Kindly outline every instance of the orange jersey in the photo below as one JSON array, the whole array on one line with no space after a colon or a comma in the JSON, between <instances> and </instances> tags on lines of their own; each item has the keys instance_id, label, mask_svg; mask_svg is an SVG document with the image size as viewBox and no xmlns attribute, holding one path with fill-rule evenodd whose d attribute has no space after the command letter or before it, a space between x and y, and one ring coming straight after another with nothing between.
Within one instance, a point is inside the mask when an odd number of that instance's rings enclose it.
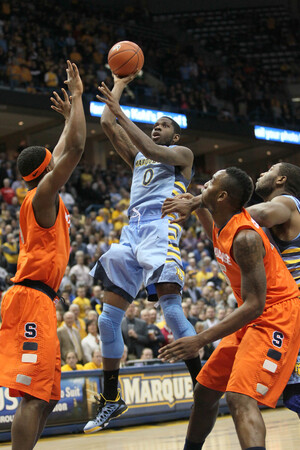
<instances>
[{"instance_id":1,"label":"orange jersey","mask_svg":"<svg viewBox=\"0 0 300 450\"><path fill-rule=\"evenodd\" d=\"M244 229L253 229L261 236L266 253L264 259L264 263L266 275L267 287L265 308L277 303L290 299L295 298L299 296L298 288L293 278L275 247L270 242L263 230L260 227L251 217L244 208L241 213L235 214L226 224L223 228L219 229L213 224L213 240L215 256L223 273L231 285L239 306L243 303L241 295L241 274L240 269L234 260L232 248L234 239L238 232Z\"/></svg>"},{"instance_id":2,"label":"orange jersey","mask_svg":"<svg viewBox=\"0 0 300 450\"><path fill-rule=\"evenodd\" d=\"M69 232L70 220L69 213L60 197L59 198L59 207L57 217L54 225L49 228L42 228L36 221L32 205L32 201L36 192L36 187L28 192L22 204L20 211L20 249L16 274L12 281L19 282L25 279L36 280L42 281L56 291L58 290L68 262L70 247Z\"/></svg>"}]
</instances>

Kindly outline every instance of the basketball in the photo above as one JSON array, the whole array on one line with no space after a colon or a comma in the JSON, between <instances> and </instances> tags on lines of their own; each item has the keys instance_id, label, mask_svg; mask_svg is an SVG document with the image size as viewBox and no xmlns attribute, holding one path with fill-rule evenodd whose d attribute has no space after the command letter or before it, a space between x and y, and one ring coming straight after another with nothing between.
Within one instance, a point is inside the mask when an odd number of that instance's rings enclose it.
<instances>
[{"instance_id":1,"label":"basketball","mask_svg":"<svg viewBox=\"0 0 300 450\"><path fill-rule=\"evenodd\" d=\"M129 41L122 41L115 44L110 50L108 54L108 63L111 69L114 74L120 77L124 77L132 74L142 69L144 62L144 56L143 52L139 46L133 42Z\"/></svg>"}]
</instances>

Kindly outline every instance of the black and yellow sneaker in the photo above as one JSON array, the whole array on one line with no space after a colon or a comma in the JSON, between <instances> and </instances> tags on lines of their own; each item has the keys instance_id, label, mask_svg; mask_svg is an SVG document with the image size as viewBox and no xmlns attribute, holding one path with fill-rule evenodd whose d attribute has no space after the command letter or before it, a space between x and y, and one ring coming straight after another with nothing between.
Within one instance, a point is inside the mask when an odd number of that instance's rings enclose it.
<instances>
[{"instance_id":1,"label":"black and yellow sneaker","mask_svg":"<svg viewBox=\"0 0 300 450\"><path fill-rule=\"evenodd\" d=\"M129 409L120 395L120 390L118 390L118 394L115 400L107 400L101 393L99 397L95 396L96 401L98 402L97 413L95 419L91 420L85 425L84 429L84 433L93 433L101 430L107 426L110 420L118 417L124 413Z\"/></svg>"}]
</instances>

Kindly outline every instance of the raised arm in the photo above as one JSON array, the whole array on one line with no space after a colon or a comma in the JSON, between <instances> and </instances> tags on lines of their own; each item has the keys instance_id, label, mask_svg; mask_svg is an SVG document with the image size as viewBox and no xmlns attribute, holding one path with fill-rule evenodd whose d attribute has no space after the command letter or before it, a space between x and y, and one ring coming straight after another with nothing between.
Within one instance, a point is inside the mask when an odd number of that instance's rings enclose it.
<instances>
[{"instance_id":1,"label":"raised arm","mask_svg":"<svg viewBox=\"0 0 300 450\"><path fill-rule=\"evenodd\" d=\"M132 142L126 132L116 121L116 117L110 110L106 104L101 119L101 123L103 130L111 142L117 152L128 165L133 169L134 160L138 150ZM123 78L119 78L113 74L114 80L114 86L112 92L116 99L119 101L125 87L136 75L131 75L127 77ZM101 97L97 95L97 98L102 101ZM98 89L101 91L100 86Z\"/></svg>"},{"instance_id":2,"label":"raised arm","mask_svg":"<svg viewBox=\"0 0 300 450\"><path fill-rule=\"evenodd\" d=\"M63 151L65 146L66 136L68 131L69 121L71 109L71 96L69 99L66 89L62 88L63 99L54 90L53 95L50 99L52 102L51 108L63 116L65 120L65 123L63 131L53 151L52 156L54 163L55 164Z\"/></svg>"},{"instance_id":3,"label":"raised arm","mask_svg":"<svg viewBox=\"0 0 300 450\"><path fill-rule=\"evenodd\" d=\"M276 196L272 200L248 207L247 210L256 222L261 226L269 228L286 222L291 219L292 214L296 207L294 201L287 197L281 196Z\"/></svg>"},{"instance_id":4,"label":"raised arm","mask_svg":"<svg viewBox=\"0 0 300 450\"><path fill-rule=\"evenodd\" d=\"M162 359L174 362L180 359L189 359L196 352L205 345L209 343L233 333L261 315L264 309L266 297L266 275L263 260L265 252L261 237L253 230L246 229L237 234L233 243L233 256L241 271L241 295L243 300L243 304L219 323L195 336L180 339L166 346L160 351Z\"/></svg>"},{"instance_id":5,"label":"raised arm","mask_svg":"<svg viewBox=\"0 0 300 450\"><path fill-rule=\"evenodd\" d=\"M33 205L38 222L41 226L48 227L53 225L56 217L56 213L57 197L59 189L67 182L77 164L80 160L84 150L86 135L86 124L82 101L83 88L81 79L76 65L68 61L67 78L66 82L72 96L72 104L69 118L66 123L60 145L60 153L56 158L53 170L46 174L39 184L33 200Z\"/></svg>"},{"instance_id":6,"label":"raised arm","mask_svg":"<svg viewBox=\"0 0 300 450\"><path fill-rule=\"evenodd\" d=\"M192 152L189 148L181 146L169 147L155 144L149 136L148 136L125 115L120 106L114 91L110 91L106 85L102 83L99 89L104 97L97 97L102 101L106 103L112 113L118 120L122 128L125 130L131 141L139 150L146 157L155 161L175 166L179 166L183 169L187 167L192 167L194 157Z\"/></svg>"}]
</instances>

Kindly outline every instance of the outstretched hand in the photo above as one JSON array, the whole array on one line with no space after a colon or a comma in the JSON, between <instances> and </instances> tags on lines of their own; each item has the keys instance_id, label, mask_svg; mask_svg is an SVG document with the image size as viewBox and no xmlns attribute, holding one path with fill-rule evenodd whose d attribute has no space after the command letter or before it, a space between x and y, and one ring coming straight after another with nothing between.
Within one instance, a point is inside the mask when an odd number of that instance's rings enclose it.
<instances>
[{"instance_id":1,"label":"outstretched hand","mask_svg":"<svg viewBox=\"0 0 300 450\"><path fill-rule=\"evenodd\" d=\"M66 70L67 74L67 78L68 79L63 82L68 86L68 88L72 96L76 95L82 95L83 91L83 86L82 81L80 77L78 69L76 65L77 64L71 63L68 59L67 61L67 68Z\"/></svg>"},{"instance_id":2,"label":"outstretched hand","mask_svg":"<svg viewBox=\"0 0 300 450\"><path fill-rule=\"evenodd\" d=\"M127 85L138 75L139 71L138 71L133 74L131 74L125 77L122 77L122 78L118 76L112 72L113 80L114 80L114 84L120 83L124 83L122 84Z\"/></svg>"},{"instance_id":3,"label":"outstretched hand","mask_svg":"<svg viewBox=\"0 0 300 450\"><path fill-rule=\"evenodd\" d=\"M103 102L108 106L112 113L116 116L121 112L121 108L119 103L117 99L114 95L109 89L103 81L98 88L98 89L101 93L103 96L98 95L96 96L99 101Z\"/></svg>"},{"instance_id":4,"label":"outstretched hand","mask_svg":"<svg viewBox=\"0 0 300 450\"><path fill-rule=\"evenodd\" d=\"M67 93L65 89L63 88L62 87L63 100L54 90L53 95L55 96L50 98L51 102L52 100L53 105L51 105L51 108L57 112L63 115L66 121L69 118L71 109L71 105L72 97L69 98Z\"/></svg>"},{"instance_id":5,"label":"outstretched hand","mask_svg":"<svg viewBox=\"0 0 300 450\"><path fill-rule=\"evenodd\" d=\"M187 193L185 194L181 194L175 197L166 199L162 207L162 218L170 214L174 213L178 213L179 217L173 220L171 223L175 223L182 224L187 220L191 213L193 209L193 205L192 200L194 198L192 194Z\"/></svg>"},{"instance_id":6,"label":"outstretched hand","mask_svg":"<svg viewBox=\"0 0 300 450\"><path fill-rule=\"evenodd\" d=\"M173 363L182 360L186 360L194 358L197 356L200 349L203 345L201 344L200 335L193 335L195 336L184 337L177 340L159 349L159 353L158 358L165 362L169 362Z\"/></svg>"}]
</instances>

